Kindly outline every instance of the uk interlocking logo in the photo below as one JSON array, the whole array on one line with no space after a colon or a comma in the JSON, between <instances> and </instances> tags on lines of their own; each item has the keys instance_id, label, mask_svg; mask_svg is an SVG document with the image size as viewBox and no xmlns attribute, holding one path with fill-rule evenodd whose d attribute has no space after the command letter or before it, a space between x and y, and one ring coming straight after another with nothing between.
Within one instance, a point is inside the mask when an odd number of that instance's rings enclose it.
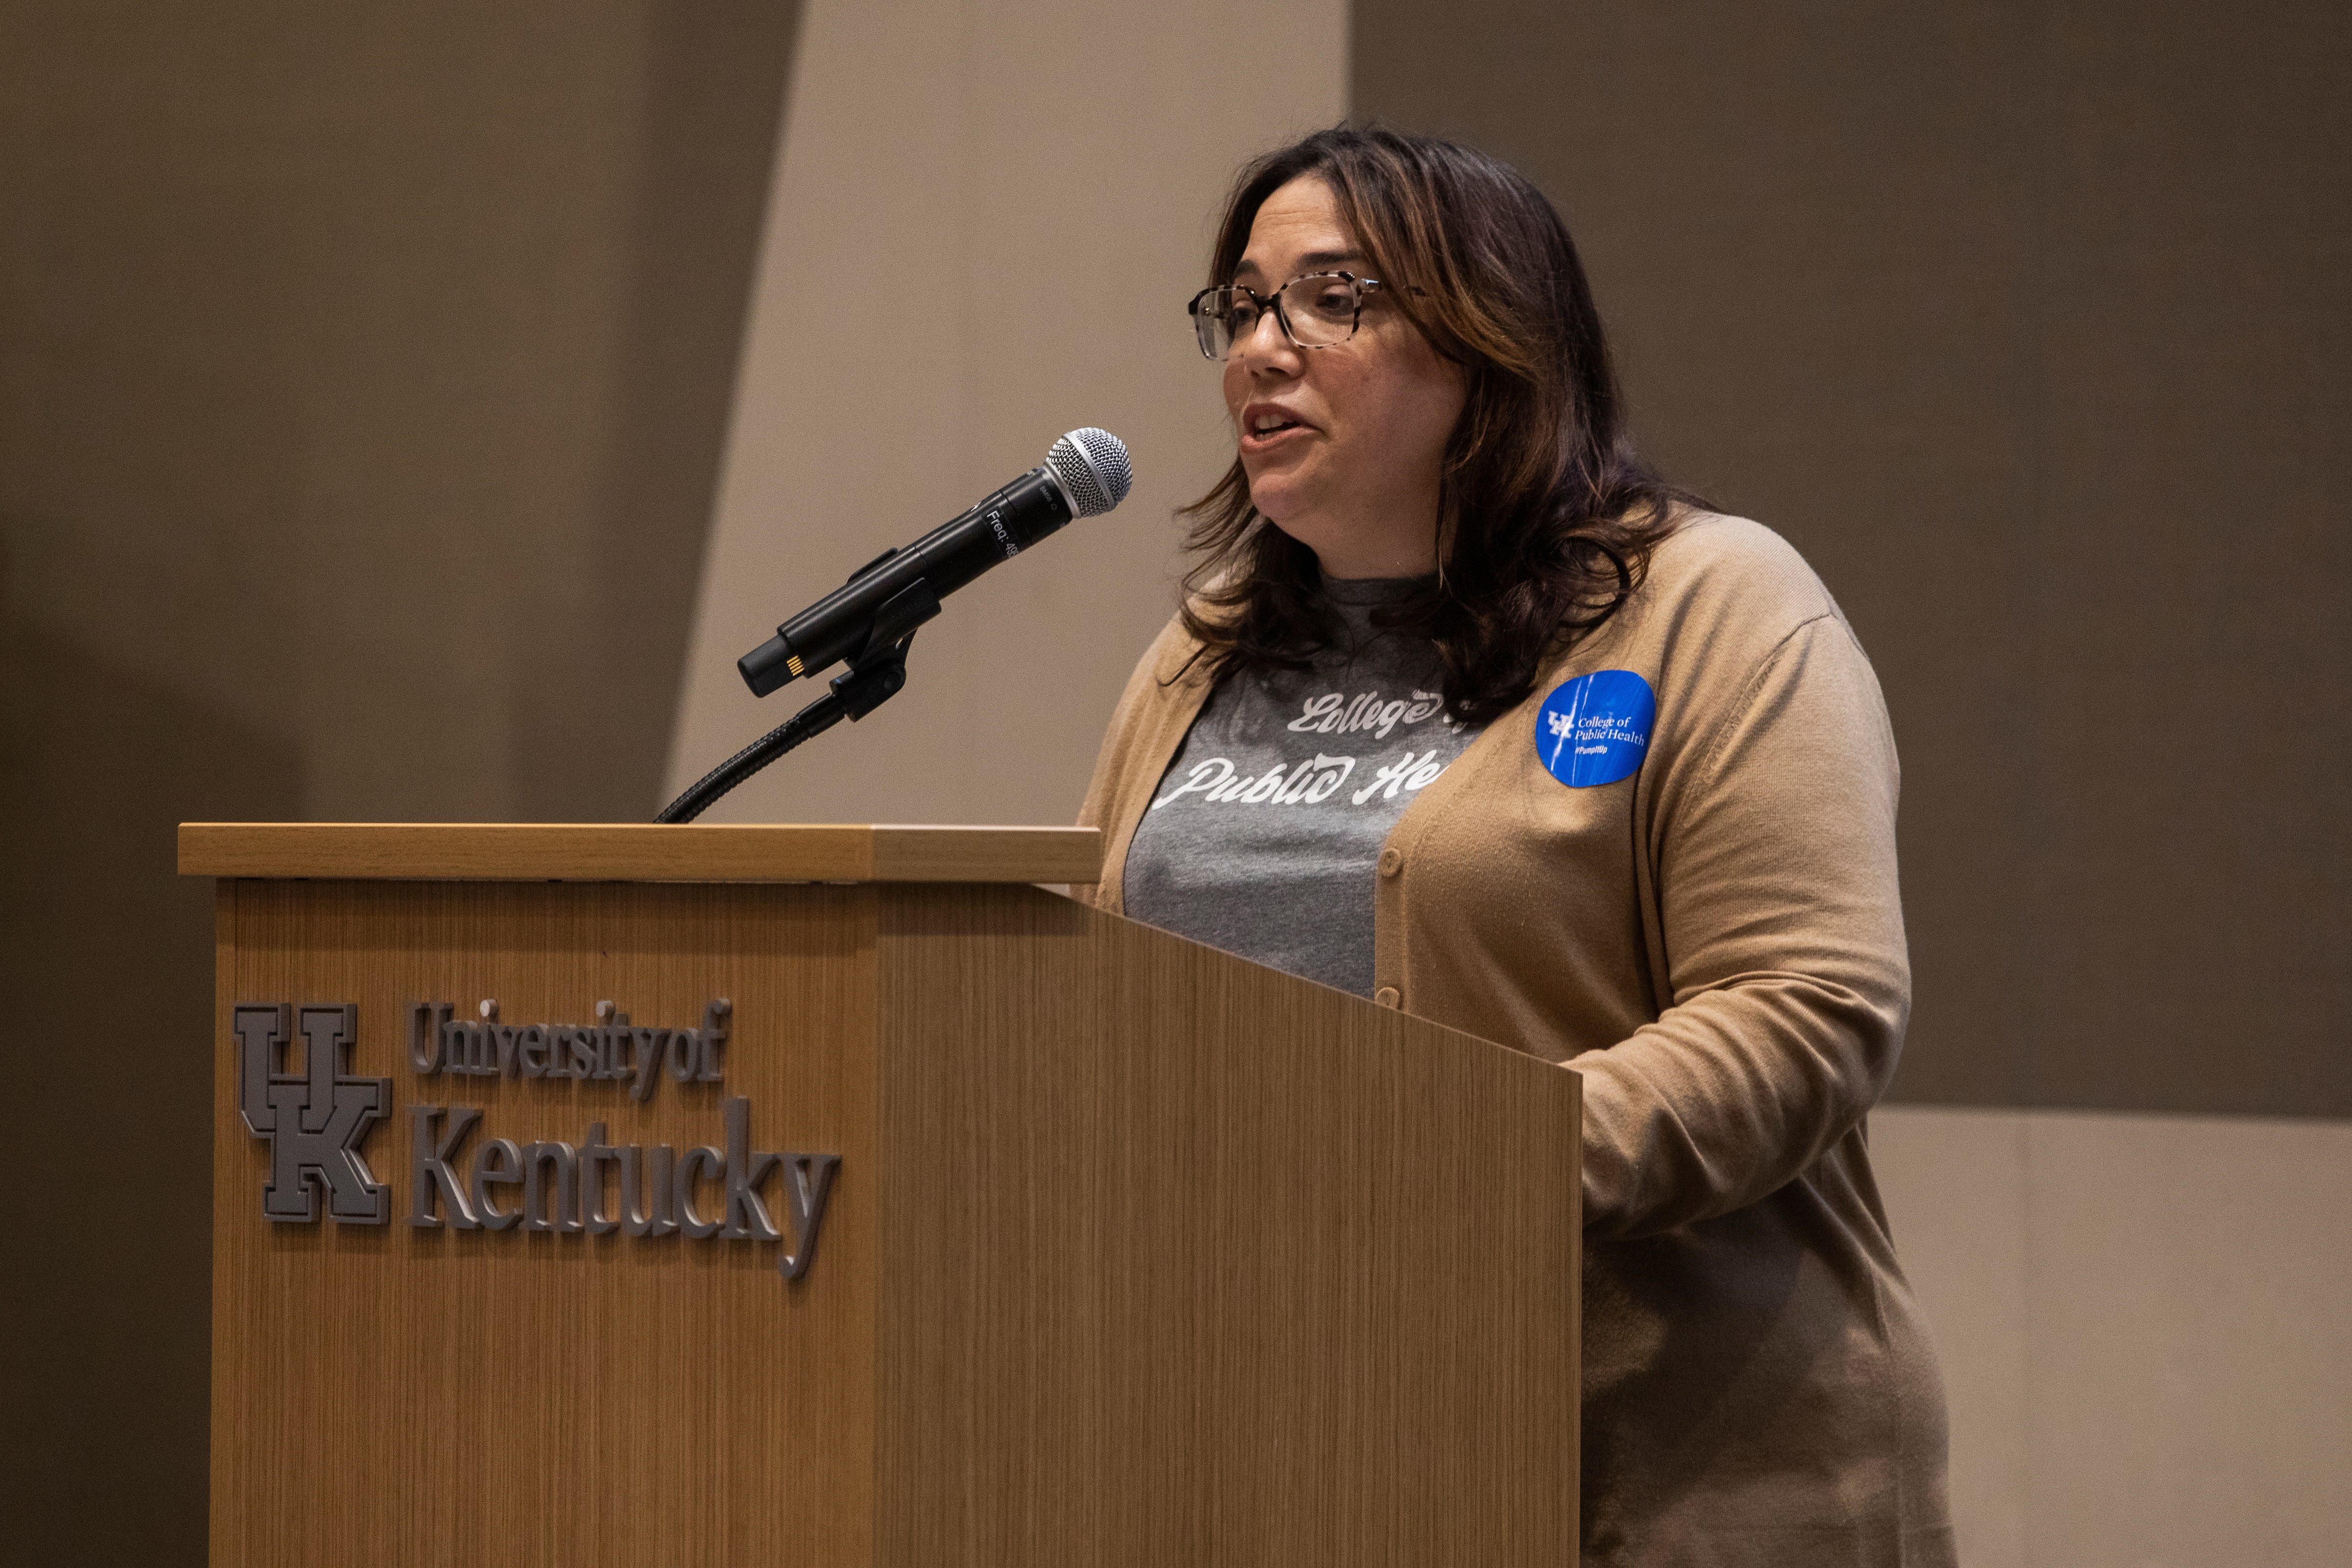
<instances>
[{"instance_id":1,"label":"uk interlocking logo","mask_svg":"<svg viewBox=\"0 0 2352 1568\"><path fill-rule=\"evenodd\" d=\"M321 1189L328 1194L328 1211L339 1223L387 1224L391 1204L389 1188L378 1183L358 1151L376 1122L387 1117L393 1105L391 1079L346 1075L356 1034L356 1005L305 1005L299 1009L299 1028L305 1049L304 1072L285 1071L295 1009L285 1004L240 1005L234 1010L233 1029L238 1043L238 1087L243 1121L253 1136L271 1142L271 1176L264 1193L263 1215L275 1222L316 1223Z\"/></svg>"}]
</instances>

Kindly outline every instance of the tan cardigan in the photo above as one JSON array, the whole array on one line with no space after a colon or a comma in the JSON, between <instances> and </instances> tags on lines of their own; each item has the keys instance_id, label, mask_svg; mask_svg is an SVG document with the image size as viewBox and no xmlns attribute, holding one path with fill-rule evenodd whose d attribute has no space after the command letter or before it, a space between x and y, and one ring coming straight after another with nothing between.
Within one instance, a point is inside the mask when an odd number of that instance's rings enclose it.
<instances>
[{"instance_id":1,"label":"tan cardigan","mask_svg":"<svg viewBox=\"0 0 2352 1568\"><path fill-rule=\"evenodd\" d=\"M1943 1564L1951 1563L1941 1384L1870 1173L1864 1116L1894 1072L1908 1007L1908 973L1895 868L1896 758L1875 676L1828 592L1784 541L1746 520L1699 515L1658 547L1641 587L1601 630L1546 668L1529 700L1494 723L1403 814L1378 860L1375 999L1574 1068L1585 1078L1583 1556L1587 1564ZM1105 828L1108 860L1095 901L1118 910L1124 862L1141 812L1211 689L1179 624L1171 623L1136 668L1111 723L1080 820ZM1544 769L1536 743L1541 699L1567 679L1605 668L1640 673L1658 698L1650 747L1633 777L1601 787L1568 788Z\"/></svg>"}]
</instances>

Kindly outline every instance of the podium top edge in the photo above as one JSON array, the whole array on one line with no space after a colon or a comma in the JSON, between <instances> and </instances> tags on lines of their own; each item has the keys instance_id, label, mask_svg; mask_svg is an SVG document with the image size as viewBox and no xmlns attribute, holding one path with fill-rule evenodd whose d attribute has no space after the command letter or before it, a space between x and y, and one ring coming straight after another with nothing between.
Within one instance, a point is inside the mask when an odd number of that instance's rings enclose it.
<instances>
[{"instance_id":1,"label":"podium top edge","mask_svg":"<svg viewBox=\"0 0 2352 1568\"><path fill-rule=\"evenodd\" d=\"M1094 883L1099 879L1104 848L1098 829L1084 827L807 825L184 823L178 828L179 874L238 879L784 882L908 882Z\"/></svg>"}]
</instances>

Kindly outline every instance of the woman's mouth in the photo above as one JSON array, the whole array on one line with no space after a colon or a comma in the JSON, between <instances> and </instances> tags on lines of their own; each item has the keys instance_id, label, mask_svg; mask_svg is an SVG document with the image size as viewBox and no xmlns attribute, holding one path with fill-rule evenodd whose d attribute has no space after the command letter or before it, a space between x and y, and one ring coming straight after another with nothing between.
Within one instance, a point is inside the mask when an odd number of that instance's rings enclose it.
<instances>
[{"instance_id":1,"label":"woman's mouth","mask_svg":"<svg viewBox=\"0 0 2352 1568\"><path fill-rule=\"evenodd\" d=\"M1250 415L1245 421L1241 444L1244 451L1263 451L1286 440L1310 432L1313 427L1283 412L1260 410Z\"/></svg>"}]
</instances>

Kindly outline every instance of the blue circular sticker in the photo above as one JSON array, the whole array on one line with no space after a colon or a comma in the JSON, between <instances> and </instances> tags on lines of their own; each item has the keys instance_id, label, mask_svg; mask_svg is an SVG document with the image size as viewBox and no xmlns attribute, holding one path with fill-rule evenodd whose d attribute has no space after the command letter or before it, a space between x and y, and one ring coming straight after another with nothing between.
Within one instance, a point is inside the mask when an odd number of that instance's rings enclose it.
<instances>
[{"instance_id":1,"label":"blue circular sticker","mask_svg":"<svg viewBox=\"0 0 2352 1568\"><path fill-rule=\"evenodd\" d=\"M1610 784L1631 776L1640 766L1647 747L1655 713L1655 698L1649 684L1633 671L1601 670L1562 683L1546 698L1538 715L1536 742L1538 755L1549 773L1571 788Z\"/></svg>"}]
</instances>

